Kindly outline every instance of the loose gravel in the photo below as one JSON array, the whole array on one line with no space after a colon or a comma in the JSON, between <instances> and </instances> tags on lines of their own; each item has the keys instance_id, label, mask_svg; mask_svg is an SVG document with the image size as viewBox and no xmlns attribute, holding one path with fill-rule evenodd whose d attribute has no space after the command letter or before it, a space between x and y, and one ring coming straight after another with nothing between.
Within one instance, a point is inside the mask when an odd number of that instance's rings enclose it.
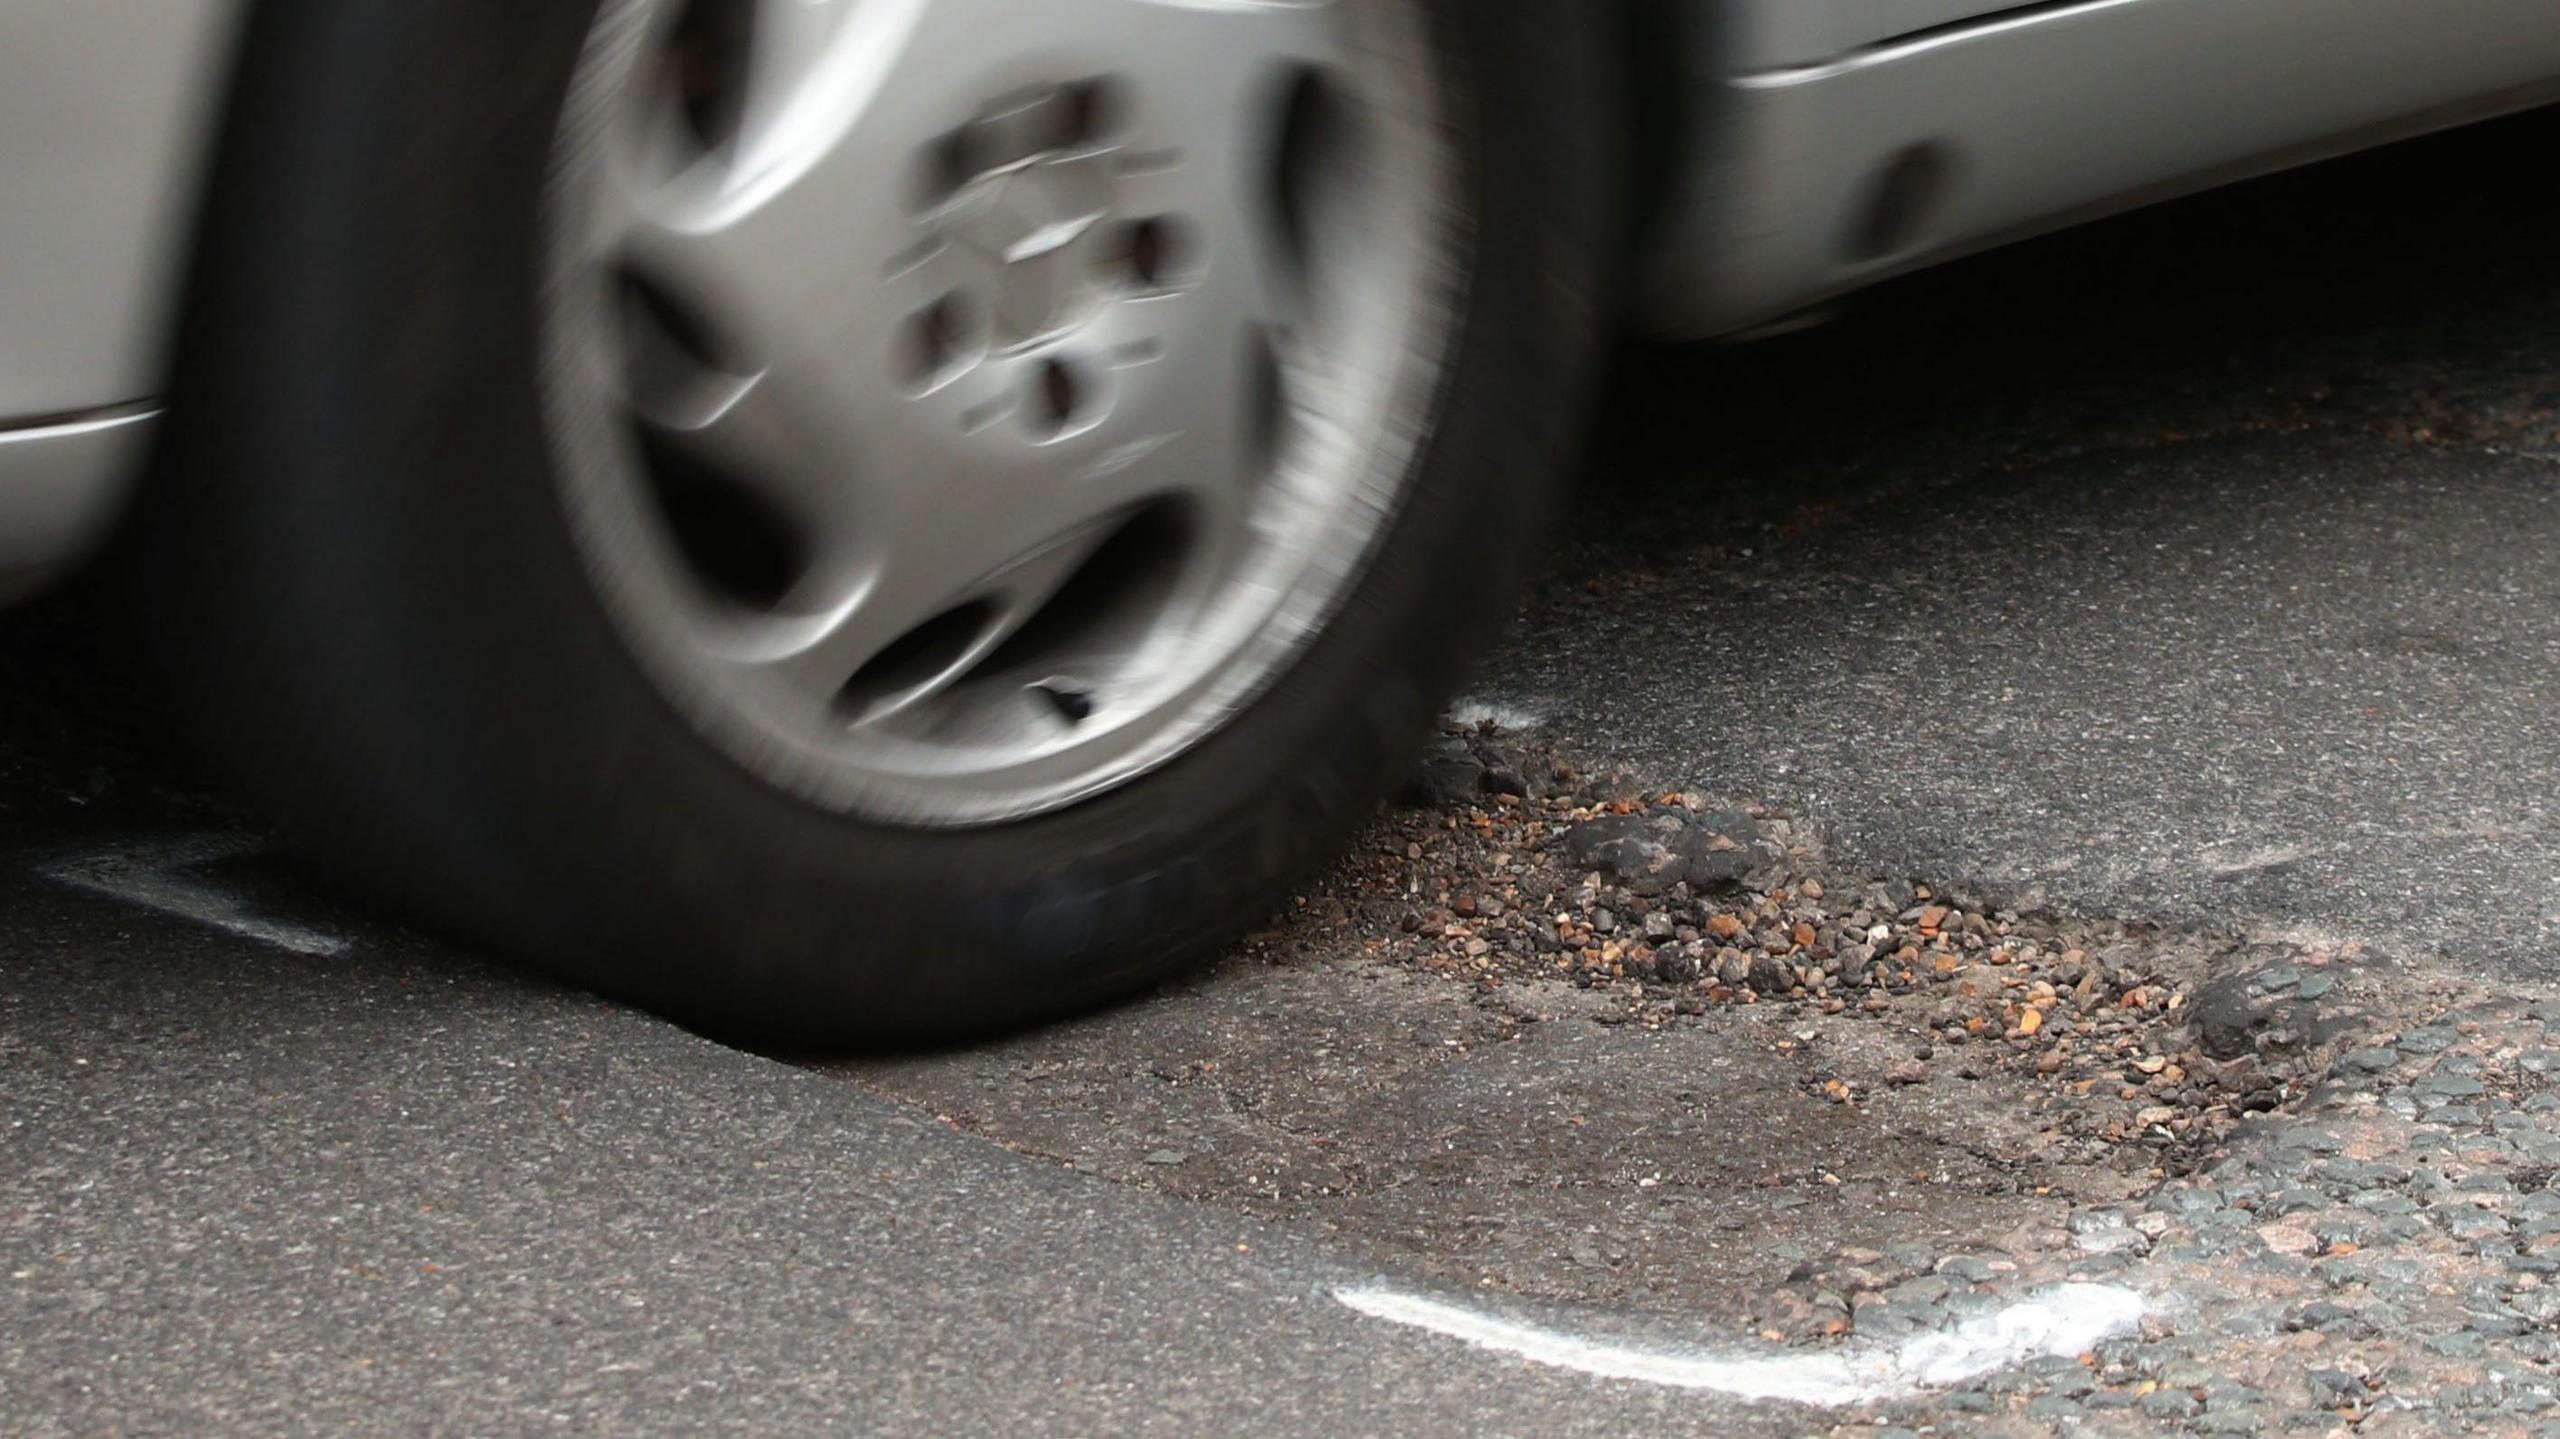
<instances>
[{"instance_id":1,"label":"loose gravel","mask_svg":"<svg viewBox=\"0 0 2560 1439\"><path fill-rule=\"evenodd\" d=\"M1997 897L1901 877L1843 877L1829 872L1814 835L1782 809L1720 803L1696 792L1649 792L1625 778L1586 775L1569 760L1478 727L1445 731L1381 837L1320 892L1311 923L1288 932L1283 946L1358 944L1380 958L1466 982L1497 1003L1504 988L1564 982L1600 1001L1589 1014L1600 1023L1662 1026L1731 1006L1773 1006L1809 1030L1808 1048L1847 1026L1864 1027L1900 1052L1877 1074L1812 1072L1806 1083L1844 1106L1883 1088L2032 1076L2037 1159L2182 1174L2212 1155L2240 1118L2286 1107L2328 1066L2357 997L2393 982L2360 946L2315 947L2007 909Z\"/></svg>"}]
</instances>

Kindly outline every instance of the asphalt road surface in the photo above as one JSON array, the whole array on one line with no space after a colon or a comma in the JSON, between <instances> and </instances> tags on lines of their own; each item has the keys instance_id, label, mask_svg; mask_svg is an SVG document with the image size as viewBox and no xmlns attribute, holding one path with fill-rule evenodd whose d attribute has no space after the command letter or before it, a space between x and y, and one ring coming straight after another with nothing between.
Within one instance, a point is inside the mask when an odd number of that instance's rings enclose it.
<instances>
[{"instance_id":1,"label":"asphalt road surface","mask_svg":"<svg viewBox=\"0 0 2560 1439\"><path fill-rule=\"evenodd\" d=\"M1314 1223L1265 1219L963 1132L929 1098L1028 1051L1000 1049L833 1071L732 1051L637 1013L533 981L315 894L146 742L158 722L120 680L76 597L0 621L0 1429L12 1433L618 1432L1795 1434L1827 1428L1833 1413L1735 1396L1874 1397L1831 1369L1757 1369L1759 1340L1685 1320L1676 1294L1626 1313L1430 1309L1450 1294ZM1981 887L1994 904L2222 927L2525 991L2560 975L2560 272L2540 206L2560 125L2532 117L2179 205L1968 263L1868 298L1831 327L1743 349L1630 352L1521 629L1488 660L1478 699L1543 739L1646 779L1794 810L1847 869ZM1277 1003L1323 1017L1356 1053L1471 1045L1475 1013L1361 972L1352 954L1280 973L1243 960L1130 1012L1033 1039L1040 1062L1139 1074L1172 1029L1208 1035ZM2244 1413L2237 1400L2130 1355L2144 1424ZM1951 1390L1860 1422L2078 1423L2023 1391L1987 1415ZM2112 1298L2016 1322L2004 1359L2071 1358ZM1637 1084L1653 1052L1551 1019L1542 1063L1570 1071L1579 1043ZM1717 1134L1747 1144L1754 1091L1735 1085ZM1509 1102L1460 1083L1448 1106Z\"/></svg>"},{"instance_id":2,"label":"asphalt road surface","mask_svg":"<svg viewBox=\"0 0 2560 1439\"><path fill-rule=\"evenodd\" d=\"M2560 975L2560 573L2551 541L2560 528L2560 295L2517 168L2560 131L2534 116L2491 134L2423 144L2131 218L1885 291L1841 326L1764 346L1643 357L1616 397L1593 515L1521 642L1493 656L1485 692L1539 714L1599 755L1809 810L1846 853L1910 872L1961 873L2008 893L2083 908L2342 932Z\"/></svg>"}]
</instances>

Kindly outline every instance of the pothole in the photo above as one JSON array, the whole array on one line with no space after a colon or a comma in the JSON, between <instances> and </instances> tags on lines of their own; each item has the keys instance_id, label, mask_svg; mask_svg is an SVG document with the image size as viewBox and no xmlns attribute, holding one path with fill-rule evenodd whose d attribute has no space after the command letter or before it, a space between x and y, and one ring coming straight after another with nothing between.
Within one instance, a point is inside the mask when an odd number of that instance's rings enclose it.
<instances>
[{"instance_id":1,"label":"pothole","mask_svg":"<svg viewBox=\"0 0 2560 1439\"><path fill-rule=\"evenodd\" d=\"M1841 1400L1842 1433L1932 1425L1986 1433L2520 1433L2560 1403L2560 1004L2328 939L2264 939L2012 909L1957 885L1844 873L1785 812L1642 789L1481 730L1452 731L1356 853L1213 975L1144 1003L995 1047L858 1068L851 1077L1012 1148L1117 1182L1309 1227L1374 1264L1393 1303L1456 1318L1435 1330L1539 1364L1543 1352L1707 1355L1717 1373L1854 1373L2014 1318L2019 1304L2082 1289L2141 1306L2140 1327L1895 1399ZM1674 1350L1601 1339L1676 1335Z\"/></svg>"},{"instance_id":2,"label":"pothole","mask_svg":"<svg viewBox=\"0 0 2560 1439\"><path fill-rule=\"evenodd\" d=\"M2067 1244L2073 1208L2124 1203L2218 1156L2239 1118L2292 1106L2347 1038L2343 1015L2374 986L2359 952L2271 946L2114 920L2024 914L1928 881L1836 874L1808 830L1781 812L1639 789L1477 732L1453 732L1358 851L1215 975L1156 1000L999 1046L860 1068L863 1083L928 1107L954 1126L1110 1179L1254 1215L1309 1223L1406 1274L1540 1298L1704 1312L1742 1332L1796 1342L1849 1333L1851 1299L1939 1281L1942 1262L1974 1254L1986 1283L2015 1270L2019 1246Z\"/></svg>"}]
</instances>

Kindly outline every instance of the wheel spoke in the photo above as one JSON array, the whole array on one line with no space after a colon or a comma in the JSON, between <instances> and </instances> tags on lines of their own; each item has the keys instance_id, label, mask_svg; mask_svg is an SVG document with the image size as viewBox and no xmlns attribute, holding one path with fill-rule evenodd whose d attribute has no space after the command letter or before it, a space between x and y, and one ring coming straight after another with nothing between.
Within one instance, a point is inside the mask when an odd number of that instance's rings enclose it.
<instances>
[{"instance_id":1,"label":"wheel spoke","mask_svg":"<svg viewBox=\"0 0 2560 1439\"><path fill-rule=\"evenodd\" d=\"M1113 532L1109 519L1099 519L1012 556L990 571L971 572L966 548L954 546L956 524L938 536L913 536L924 543L903 546L851 600L819 623L789 627L766 644L736 654L737 663L781 684L821 714L852 723L875 723L901 713L958 682L1037 615Z\"/></svg>"},{"instance_id":2,"label":"wheel spoke","mask_svg":"<svg viewBox=\"0 0 2560 1439\"><path fill-rule=\"evenodd\" d=\"M1255 430L1258 376L1252 358L1257 336L1253 327L1229 313L1204 309L1177 327L1187 333L1166 345L1162 357L1135 364L1118 373L1125 397L1107 427L1111 461L1125 468L1119 480L1124 489L1184 499L1210 527L1229 522L1245 503L1261 469Z\"/></svg>"},{"instance_id":3,"label":"wheel spoke","mask_svg":"<svg viewBox=\"0 0 2560 1439\"><path fill-rule=\"evenodd\" d=\"M835 45L844 41L854 13L863 8L866 0L754 0L750 50L744 79L746 91L739 124L742 136L765 137L790 121L793 105L805 103L808 94L837 60ZM877 42L875 35L863 35L860 40Z\"/></svg>"},{"instance_id":4,"label":"wheel spoke","mask_svg":"<svg viewBox=\"0 0 2560 1439\"><path fill-rule=\"evenodd\" d=\"M747 353L732 357L740 369L805 369L797 388L850 400L889 376L895 365L892 278L910 268L919 242L900 188L936 131L952 123L935 103L947 88L952 0L766 0L758 7L739 130L733 152L655 176L643 162L639 180L599 209L599 228L621 227L611 239L626 263L681 294Z\"/></svg>"},{"instance_id":5,"label":"wheel spoke","mask_svg":"<svg viewBox=\"0 0 2560 1439\"><path fill-rule=\"evenodd\" d=\"M721 482L749 491L771 506L807 538L839 539L844 491L860 482L863 451L840 418L824 406L795 401L788 393L789 377L768 373L747 377L692 373L681 390L654 394L637 415L655 438L673 446Z\"/></svg>"}]
</instances>

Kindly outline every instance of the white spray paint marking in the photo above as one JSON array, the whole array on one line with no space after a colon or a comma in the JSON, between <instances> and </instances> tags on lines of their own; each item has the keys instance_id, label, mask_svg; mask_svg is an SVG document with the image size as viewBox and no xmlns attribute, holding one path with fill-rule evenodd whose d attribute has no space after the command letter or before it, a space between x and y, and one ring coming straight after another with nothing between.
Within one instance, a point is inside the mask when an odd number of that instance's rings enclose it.
<instances>
[{"instance_id":1,"label":"white spray paint marking","mask_svg":"<svg viewBox=\"0 0 2560 1439\"><path fill-rule=\"evenodd\" d=\"M1925 1389L1953 1385L2041 1355L2077 1356L2102 1340L2137 1327L2147 1307L2141 1295L2119 1286L2081 1283L2062 1285L1944 1331L1915 1336L1890 1347L1745 1356L1718 1355L1701 1349L1662 1349L1582 1336L1384 1287L1362 1286L1335 1290L1337 1300L1364 1314L1546 1365L1602 1377L1717 1391L1751 1401L1782 1400L1820 1406L1841 1406L1907 1397Z\"/></svg>"},{"instance_id":2,"label":"white spray paint marking","mask_svg":"<svg viewBox=\"0 0 2560 1439\"><path fill-rule=\"evenodd\" d=\"M258 842L248 837L215 835L189 837L74 858L46 866L40 871L48 878L199 922L298 953L315 956L336 956L350 948L350 941L303 925L257 917L243 898L184 871L257 852Z\"/></svg>"}]
</instances>

